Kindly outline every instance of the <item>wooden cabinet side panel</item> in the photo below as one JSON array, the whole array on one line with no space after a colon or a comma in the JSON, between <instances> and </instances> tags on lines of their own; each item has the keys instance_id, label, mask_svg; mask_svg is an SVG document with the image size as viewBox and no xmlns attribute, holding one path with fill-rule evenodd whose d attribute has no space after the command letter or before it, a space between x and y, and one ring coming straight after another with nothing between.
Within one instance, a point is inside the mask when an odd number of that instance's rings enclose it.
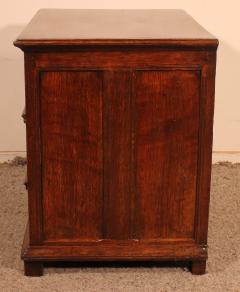
<instances>
[{"instance_id":1,"label":"wooden cabinet side panel","mask_svg":"<svg viewBox=\"0 0 240 292\"><path fill-rule=\"evenodd\" d=\"M141 239L168 238L194 238L194 227L196 200L197 167L198 151L199 115L200 87L200 70L171 70L145 71L137 71L135 79L135 106L136 110L135 127L136 171L136 213L135 217L136 237Z\"/></svg>"},{"instance_id":2,"label":"wooden cabinet side panel","mask_svg":"<svg viewBox=\"0 0 240 292\"><path fill-rule=\"evenodd\" d=\"M215 52L153 52L148 55L147 50L134 57L138 52L127 52L124 59L118 57L124 53L113 52L108 56L108 52L89 53L69 52L49 54L45 53L37 55L27 53L25 61L26 67L27 149L28 153L29 203L30 231L30 243L35 245L41 243L42 235L42 226L44 203L42 196L41 174L41 155L39 94L42 87L39 83L38 70L56 70L62 73L72 67L74 72L82 68L94 70L102 69L110 70L115 69L115 73L110 73L107 78L124 83L125 89L119 85L119 92L125 94L126 100L120 102L117 98L119 93L109 84L106 102L109 102L111 114L106 126L102 124L103 113L99 113L103 97L102 78L100 71L92 78L98 103L94 109L99 119L96 123L95 134L99 137L104 135L99 128L105 129L105 147L102 140L96 148L98 153L105 150L106 161L101 161L100 156L96 159L98 174L102 172L104 163L106 168L106 176L113 174L112 184L108 185L108 177L104 182L100 181L100 177L94 182L99 195L91 197L98 203L89 209L96 215L92 221L83 226L84 220L72 233L69 229L70 222L80 222L69 209L63 212L69 212L70 216L63 224L62 234L58 234L50 227L46 234L50 241L61 238L65 241L81 241L96 240L100 237L119 239L126 239L130 236L144 240L162 238L196 238L197 243L201 245L206 243L207 235L211 161L213 110L215 67ZM132 154L127 151L115 161L111 161L110 156L115 153L119 153L117 138L124 139L124 131L129 134L130 117L128 92L129 88L128 79L129 73L116 73L122 67L129 67L132 71L136 67L154 67L154 63L158 68L163 64L165 72L169 66L176 66L176 72L184 72L183 67L194 65L192 70L181 80L185 82L190 77L190 84L197 84L181 91L181 87L177 82L173 87L176 91L169 85L169 93L160 92L163 97L173 93L180 101L182 97L187 106L181 109L194 113L195 119L190 115L188 119L188 125L179 120L174 121L174 117L177 112L169 116L164 114L165 123L158 118L162 113L160 107L167 106L156 101L156 93L162 89L157 88L156 80L160 84L168 84L167 78L147 74L136 78L134 88L136 97L131 106L136 108L134 125L136 132L131 137L133 143ZM134 189L135 185L129 186L130 181L124 184L129 168L126 163L129 158L136 159L136 165L140 170L136 174L136 192L133 199L127 196L129 188ZM160 145L160 153L155 147L158 143L158 132L151 128L147 135L145 125L140 125L140 120L145 120L146 126L154 115L158 116L154 122L161 124L160 130L168 137L165 145ZM173 190L179 190L178 183L180 177L186 180L186 189L180 188L183 192L183 196L173 196ZM151 197L151 187L164 190L166 196L157 198ZM149 81L153 88L152 95L152 104L146 104L144 99L149 89ZM117 125L113 115L123 113L126 120ZM151 170L155 176L154 180L161 183L157 186L146 177L151 175ZM43 113L47 119L55 112L53 104L52 110ZM130 136L125 136L125 151L130 143ZM126 170L125 179L118 177L122 168ZM105 188L102 184L106 184L105 191L106 198L100 196L100 189ZM183 140L179 135L182 130L189 139ZM199 72L196 67L202 68L202 75L199 79ZM149 138L153 148L147 146L146 142ZM143 165L149 169L149 173L144 173ZM199 133L199 142L195 134L190 136L192 132ZM112 136L115 140L112 145L108 144ZM70 182L74 179L68 176L64 178ZM194 183L197 190L197 195L193 193ZM126 208L118 208L117 204L123 204ZM54 140L49 132L48 141ZM189 90L189 103L185 99ZM134 152L136 146L136 157L130 157ZM182 155L171 156L174 151ZM176 167L182 163L186 166L182 168ZM46 184L49 177L42 177ZM113 192L114 188L120 192L108 195ZM180 142L173 147L175 139ZM54 221L53 217L49 214L50 222ZM56 211L52 203L53 216ZM200 124L200 132L198 132L197 124ZM160 159L160 163L155 159L158 155ZM150 192L143 192L146 187ZM194 216L196 229L194 233ZM140 90L136 92L136 84ZM146 157L154 157L151 161ZM179 214L181 221L176 219ZM168 174L173 179L167 179ZM196 101L199 97L201 104ZM77 84L72 81L73 87ZM73 199L70 205L75 204ZM192 161L190 156L195 157ZM70 186L71 191L75 188ZM114 213L116 217L112 220Z\"/></svg>"},{"instance_id":3,"label":"wooden cabinet side panel","mask_svg":"<svg viewBox=\"0 0 240 292\"><path fill-rule=\"evenodd\" d=\"M102 155L102 72L98 71L78 71L76 72L66 71L60 72L41 72L41 125L42 147L42 157L43 161L42 168L43 196L43 223L45 240L63 240L67 241L83 239L97 239L102 238Z\"/></svg>"}]
</instances>

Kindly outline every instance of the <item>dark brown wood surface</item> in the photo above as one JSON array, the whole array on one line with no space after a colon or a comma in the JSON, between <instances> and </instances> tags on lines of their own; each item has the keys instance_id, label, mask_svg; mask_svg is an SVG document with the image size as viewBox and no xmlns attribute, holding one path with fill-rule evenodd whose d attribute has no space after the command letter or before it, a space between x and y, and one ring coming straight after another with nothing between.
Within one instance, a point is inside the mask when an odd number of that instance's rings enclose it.
<instances>
[{"instance_id":1,"label":"dark brown wood surface","mask_svg":"<svg viewBox=\"0 0 240 292\"><path fill-rule=\"evenodd\" d=\"M190 261L192 273L201 274L205 272L207 255L207 239L214 99L214 87L217 41L201 29L182 11L143 12L115 12L136 23L131 27L137 29L125 33L125 39L100 39L104 23L99 19L103 12L79 12L42 10L25 32L26 40L19 38L15 44L25 50L26 112L28 172L29 221L22 251L26 275L41 275L43 261L68 260L72 261L151 260L169 260ZM56 36L52 27L46 39L40 39L44 25L42 19L49 18L50 23L56 16L56 20L62 15L63 22L69 21L69 28L79 20L84 26L69 32L77 34L79 39L70 40L63 29L61 42L51 37L51 33ZM93 15L97 16L94 23L99 23L98 39L94 39L91 33L92 26L88 26ZM147 22L149 31L148 37L138 35L142 22ZM149 26L157 23L169 23L166 28L150 30ZM175 38L177 34L188 36L188 40ZM83 31L87 32L91 40L83 39ZM182 19L182 31L175 25ZM158 38L153 39L151 33L158 31ZM108 12L104 15L110 15L106 22L115 20ZM177 19L175 24L169 22L174 15ZM109 28L109 37L113 32L115 28ZM91 43L102 46L84 46ZM187 23L192 27L183 29ZM68 20L73 14L73 22ZM191 37L190 30L195 37Z\"/></svg>"},{"instance_id":2,"label":"dark brown wood surface","mask_svg":"<svg viewBox=\"0 0 240 292\"><path fill-rule=\"evenodd\" d=\"M131 108L132 84L132 72L125 70L109 70L104 73L105 78L104 85L104 149L103 147L104 155L104 205L103 216L104 220L103 225L103 237L114 239L128 239L133 238L132 230L133 194L133 189L132 148L132 131Z\"/></svg>"},{"instance_id":3,"label":"dark brown wood surface","mask_svg":"<svg viewBox=\"0 0 240 292\"><path fill-rule=\"evenodd\" d=\"M117 45L121 46L126 45L152 45L175 47L217 47L217 39L202 27L189 15L185 11L176 9L146 10L106 10L102 9L98 10L56 9L42 9L38 11L29 24L16 40L15 44L21 48L32 47L60 46L99 45Z\"/></svg>"},{"instance_id":4,"label":"dark brown wood surface","mask_svg":"<svg viewBox=\"0 0 240 292\"><path fill-rule=\"evenodd\" d=\"M136 147L136 199L137 203L136 210L137 214L136 225L138 238L193 238L195 211L198 140L199 118L200 76L199 70L178 70L172 69L154 71L143 70L136 73L135 95L136 109L135 119L136 129L135 141Z\"/></svg>"},{"instance_id":5,"label":"dark brown wood surface","mask_svg":"<svg viewBox=\"0 0 240 292\"><path fill-rule=\"evenodd\" d=\"M103 171L102 160L102 72L89 71L81 72L43 72L41 75L41 126L42 148L42 159L44 162L42 166L43 210L43 223L45 240L75 240L79 238L85 238L90 239L101 238L102 229L102 173Z\"/></svg>"},{"instance_id":6,"label":"dark brown wood surface","mask_svg":"<svg viewBox=\"0 0 240 292\"><path fill-rule=\"evenodd\" d=\"M103 39L192 39L215 39L215 37L208 32L202 27L189 15L184 10L170 9L128 10L108 10L102 9L98 10L68 9L40 9L25 29L18 38L20 40L58 40Z\"/></svg>"}]
</instances>

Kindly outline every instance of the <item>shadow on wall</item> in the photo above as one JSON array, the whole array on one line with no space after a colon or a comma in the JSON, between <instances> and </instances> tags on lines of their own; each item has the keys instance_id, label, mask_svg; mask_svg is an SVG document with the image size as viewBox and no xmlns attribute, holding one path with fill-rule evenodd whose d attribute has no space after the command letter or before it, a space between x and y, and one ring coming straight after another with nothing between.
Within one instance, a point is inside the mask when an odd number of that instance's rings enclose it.
<instances>
[{"instance_id":1,"label":"shadow on wall","mask_svg":"<svg viewBox=\"0 0 240 292\"><path fill-rule=\"evenodd\" d=\"M240 151L240 136L236 133L240 133L240 89L239 85L240 79L240 51L238 51L223 40L220 39L218 51L217 64L216 92L215 111L214 136L214 150L231 151Z\"/></svg>"},{"instance_id":2,"label":"shadow on wall","mask_svg":"<svg viewBox=\"0 0 240 292\"><path fill-rule=\"evenodd\" d=\"M0 38L1 42L0 51L0 86L1 90L0 101L0 153L8 151L25 151L25 128L21 120L21 113L24 106L24 72L23 53L17 48L13 46L13 42L22 30L25 25L15 25L9 26L0 29Z\"/></svg>"}]
</instances>

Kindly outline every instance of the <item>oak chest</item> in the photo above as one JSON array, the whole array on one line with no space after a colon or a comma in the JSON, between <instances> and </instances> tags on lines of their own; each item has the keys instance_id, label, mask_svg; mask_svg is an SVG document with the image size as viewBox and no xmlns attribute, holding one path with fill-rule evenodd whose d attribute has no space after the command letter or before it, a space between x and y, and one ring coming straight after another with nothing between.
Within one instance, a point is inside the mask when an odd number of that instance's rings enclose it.
<instances>
[{"instance_id":1,"label":"oak chest","mask_svg":"<svg viewBox=\"0 0 240 292\"><path fill-rule=\"evenodd\" d=\"M212 142L216 52L218 41L182 10L47 10L39 11L14 44L24 50L25 62L27 148L27 182L29 206L29 220L22 251L26 275L38 276L42 274L44 261L188 261L191 265L192 273L201 274L205 272L207 253L207 238Z\"/></svg>"}]
</instances>

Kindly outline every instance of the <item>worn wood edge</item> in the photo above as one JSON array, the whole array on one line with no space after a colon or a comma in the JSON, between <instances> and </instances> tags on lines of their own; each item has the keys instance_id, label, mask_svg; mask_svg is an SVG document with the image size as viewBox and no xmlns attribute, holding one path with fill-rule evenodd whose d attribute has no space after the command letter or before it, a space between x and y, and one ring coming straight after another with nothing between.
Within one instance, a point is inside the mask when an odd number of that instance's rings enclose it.
<instances>
[{"instance_id":1,"label":"worn wood edge","mask_svg":"<svg viewBox=\"0 0 240 292\"><path fill-rule=\"evenodd\" d=\"M191 247L194 254L190 255L187 248L186 253L179 255L174 253L170 254L168 250L163 254L141 255L134 254L134 255L82 255L81 252L85 249L81 246L59 246L61 247L53 246L49 247L45 246L35 246L31 247L29 246L22 255L22 259L26 261L89 261L182 261L203 260L207 260L207 255L199 251L197 247ZM185 248L182 246L176 248L176 252L180 248ZM91 248L94 250L94 247Z\"/></svg>"},{"instance_id":2,"label":"worn wood edge","mask_svg":"<svg viewBox=\"0 0 240 292\"><path fill-rule=\"evenodd\" d=\"M103 47L106 46L121 46L119 47L128 46L142 46L146 47L151 46L156 46L160 48L178 48L207 49L217 49L219 43L218 39L211 39L68 39L64 39L48 40L44 39L34 40L18 39L14 41L13 45L20 48L23 50L27 49L31 49L51 47L57 48L61 47L74 48L78 47L95 46Z\"/></svg>"},{"instance_id":3,"label":"worn wood edge","mask_svg":"<svg viewBox=\"0 0 240 292\"><path fill-rule=\"evenodd\" d=\"M67 245L55 246L49 245L29 246L29 226L27 223L21 254L21 258L25 261L142 261L146 260L153 261L180 261L203 260L207 260L207 250L203 248L195 243L182 244L180 245L175 243L169 246L169 243L163 244L157 246L158 251L143 254L143 250L136 251L138 243L132 243L136 245L132 254L127 254L117 255L109 249L109 254L103 255L109 245L109 242L84 243L76 245ZM128 248L128 240L125 240L126 244L121 246L120 251L124 250L124 247ZM96 252L96 245L98 245L98 255ZM90 255L92 249L94 255ZM99 249L99 244L102 245Z\"/></svg>"}]
</instances>

